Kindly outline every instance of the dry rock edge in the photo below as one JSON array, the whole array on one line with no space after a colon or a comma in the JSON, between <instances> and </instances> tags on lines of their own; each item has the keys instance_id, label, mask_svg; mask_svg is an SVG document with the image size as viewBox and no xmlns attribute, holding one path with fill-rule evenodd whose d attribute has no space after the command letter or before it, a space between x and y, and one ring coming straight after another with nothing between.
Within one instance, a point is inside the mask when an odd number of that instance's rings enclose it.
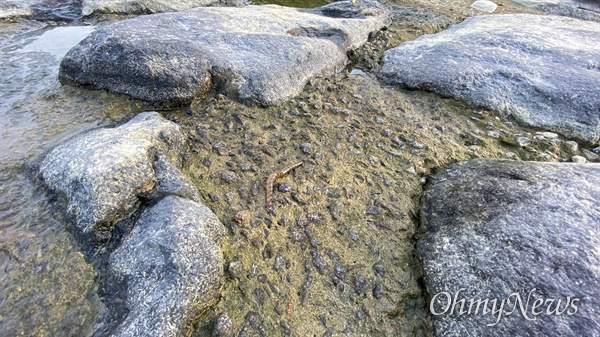
<instances>
[{"instance_id":1,"label":"dry rock edge","mask_svg":"<svg viewBox=\"0 0 600 337\"><path fill-rule=\"evenodd\" d=\"M377 2L366 0L361 6L355 6L349 1L335 3L315 9L300 9L270 5L235 8L221 7L197 8L182 12L141 16L100 27L66 54L60 65L59 78L62 83L81 85L89 88L106 89L152 103L168 106L179 106L188 104L195 98L204 96L211 88L219 92L249 104L276 105L298 94L308 80L326 71L333 71L347 60L346 52L366 42L370 33L386 26L389 13Z\"/></svg>"},{"instance_id":2,"label":"dry rock edge","mask_svg":"<svg viewBox=\"0 0 600 337\"><path fill-rule=\"evenodd\" d=\"M575 138L588 142L597 142L600 138L600 76L600 23L555 16L515 14L511 15L488 15L472 17L438 34L426 35L385 52L380 75L389 83L412 89L433 91L444 96L457 98L478 106L483 106L503 113L526 125L558 132L569 138Z\"/></svg>"},{"instance_id":3,"label":"dry rock edge","mask_svg":"<svg viewBox=\"0 0 600 337\"><path fill-rule=\"evenodd\" d=\"M421 214L425 235L418 243L417 252L423 266L424 278L436 315L432 315L435 336L482 336L501 335L524 336L598 336L600 324L596 316L600 310L600 250L600 164L518 162L489 159L478 159L450 166L434 178L424 196ZM504 311L511 314L485 314L482 307L493 308L495 298L497 310L505 299ZM471 300L490 300L480 308L468 307ZM457 297L456 306L446 307L453 302L444 293ZM518 293L525 308L525 316L517 300ZM543 306L532 309L535 301L543 301ZM466 303L462 309L460 301L464 299ZM561 315L554 313L557 307Z\"/></svg>"}]
</instances>

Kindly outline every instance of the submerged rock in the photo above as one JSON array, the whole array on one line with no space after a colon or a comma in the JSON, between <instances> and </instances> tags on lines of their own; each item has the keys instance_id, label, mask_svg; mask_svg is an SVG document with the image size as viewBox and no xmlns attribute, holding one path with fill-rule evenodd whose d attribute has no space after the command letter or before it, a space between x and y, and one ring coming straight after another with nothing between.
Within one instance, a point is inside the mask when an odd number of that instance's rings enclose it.
<instances>
[{"instance_id":1,"label":"submerged rock","mask_svg":"<svg viewBox=\"0 0 600 337\"><path fill-rule=\"evenodd\" d=\"M197 8L183 12L142 16L110 24L99 28L68 53L61 62L59 77L62 83L82 85L91 88L109 90L153 103L169 106L178 106L190 103L194 98L204 96L212 87L218 92L250 104L276 105L298 94L309 79L327 71L333 71L347 60L346 53L367 41L369 33L383 27L387 19L386 11L376 2L367 0L363 6L353 6L351 2L336 3L310 10L304 10L273 5L232 8L223 7Z\"/></svg>"},{"instance_id":2,"label":"submerged rock","mask_svg":"<svg viewBox=\"0 0 600 337\"><path fill-rule=\"evenodd\" d=\"M600 21L600 3L593 0L513 0L513 2L539 10L547 13L572 17L587 20Z\"/></svg>"},{"instance_id":3,"label":"submerged rock","mask_svg":"<svg viewBox=\"0 0 600 337\"><path fill-rule=\"evenodd\" d=\"M517 14L513 15L491 15L472 17L438 34L424 36L387 51L384 56L381 75L389 83L413 89L428 90L467 101L474 105L487 107L513 117L527 125L551 130L572 138L596 143L600 138L600 95L598 95L600 79L600 24L563 17Z\"/></svg>"},{"instance_id":4,"label":"submerged rock","mask_svg":"<svg viewBox=\"0 0 600 337\"><path fill-rule=\"evenodd\" d=\"M487 159L479 159L451 166L434 178L430 187L425 193L421 216L426 235L418 244L418 256L422 262L427 289L432 298L433 325L436 336L487 335L535 336L540 335L591 336L600 331L600 323L597 319L600 306L597 300L600 295L600 203L600 165L590 164L517 162ZM478 306L477 300L490 300ZM484 312L484 307L495 312Z\"/></svg>"},{"instance_id":5,"label":"submerged rock","mask_svg":"<svg viewBox=\"0 0 600 337\"><path fill-rule=\"evenodd\" d=\"M127 282L127 305L129 313L114 335L119 336L146 336L150 333L163 336L183 336L188 335L195 318L206 308L214 303L218 297L223 280L222 255L216 242L226 233L224 227L212 212L202 204L175 196L167 196L154 206L146 210L141 216L130 235L110 257L111 271Z\"/></svg>"},{"instance_id":6,"label":"submerged rock","mask_svg":"<svg viewBox=\"0 0 600 337\"><path fill-rule=\"evenodd\" d=\"M174 183L172 171L167 165L180 166L180 155L185 148L185 139L179 126L163 118L157 112L146 112L138 115L125 124L118 127L97 129L74 138L56 147L44 159L40 165L40 173L46 185L52 190L64 196L67 202L67 214L74 220L76 227L84 233L109 230L112 224L121 219L127 218L139 205L139 194L152 190L157 183L157 173L164 179L158 186L158 190L196 198L198 191L192 190L183 183ZM155 165L155 156L165 156Z\"/></svg>"}]
</instances>

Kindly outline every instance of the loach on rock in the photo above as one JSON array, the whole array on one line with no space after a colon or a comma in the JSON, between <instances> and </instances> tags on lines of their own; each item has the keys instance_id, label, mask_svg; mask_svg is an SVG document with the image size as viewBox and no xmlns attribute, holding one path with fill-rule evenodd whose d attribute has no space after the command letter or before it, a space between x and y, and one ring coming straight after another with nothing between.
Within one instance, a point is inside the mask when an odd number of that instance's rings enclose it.
<instances>
[{"instance_id":1,"label":"loach on rock","mask_svg":"<svg viewBox=\"0 0 600 337\"><path fill-rule=\"evenodd\" d=\"M158 185L158 189L164 192L179 194L196 200L194 192L185 187L185 181L177 183L173 181L167 162L176 167L180 167L180 156L185 148L185 139L179 126L163 118L157 112L148 112L137 115L127 123L118 127L97 129L71 139L53 149L40 164L40 174L48 188L65 197L67 202L67 214L74 220L76 227L84 233L104 231L117 221L128 217L139 205L138 195L153 189L157 183L157 174L165 178ZM164 158L155 164L157 152Z\"/></svg>"},{"instance_id":2,"label":"loach on rock","mask_svg":"<svg viewBox=\"0 0 600 337\"><path fill-rule=\"evenodd\" d=\"M308 80L326 71L332 71L347 61L346 52L366 42L370 32L378 30L387 23L387 11L377 2L366 0L362 5L353 6L350 1L337 3L314 9L300 9L271 5L236 8L226 7L195 8L184 12L149 15L121 21L98 28L65 56L60 64L59 79L63 84L75 84L95 89L106 89L152 103L165 106L179 106L189 104L194 98L203 96L211 89L249 104L276 105L299 93Z\"/></svg>"},{"instance_id":3,"label":"loach on rock","mask_svg":"<svg viewBox=\"0 0 600 337\"><path fill-rule=\"evenodd\" d=\"M513 0L513 2L545 12L549 14L563 15L586 20L596 21L600 22L600 2L593 0Z\"/></svg>"},{"instance_id":4,"label":"loach on rock","mask_svg":"<svg viewBox=\"0 0 600 337\"><path fill-rule=\"evenodd\" d=\"M467 101L476 106L484 106L512 117L526 125L546 129L588 142L597 142L600 138L600 69L600 23L555 16L516 14L512 15L488 15L472 17L438 34L424 36L387 51L383 58L383 66L380 74L388 83L412 89L426 90Z\"/></svg>"},{"instance_id":5,"label":"loach on rock","mask_svg":"<svg viewBox=\"0 0 600 337\"><path fill-rule=\"evenodd\" d=\"M600 309L600 252L600 164L590 164L517 162L488 159L478 159L453 165L434 177L424 196L421 214L425 235L417 244L418 257L422 262L426 286L432 300L428 305L432 311L434 331L436 336L560 336L596 336L600 330L600 321L596 318ZM477 300L490 300L477 307ZM485 313L483 306L496 311Z\"/></svg>"},{"instance_id":6,"label":"loach on rock","mask_svg":"<svg viewBox=\"0 0 600 337\"><path fill-rule=\"evenodd\" d=\"M222 255L217 243L225 233L224 227L213 213L202 204L175 196L167 196L151 208L145 210L132 231L119 248L113 252L109 261L111 270L118 278L122 278L127 284L127 297L126 304L129 309L127 316L115 332L113 336L189 336L194 319L209 306L216 302L223 280Z\"/></svg>"},{"instance_id":7,"label":"loach on rock","mask_svg":"<svg viewBox=\"0 0 600 337\"><path fill-rule=\"evenodd\" d=\"M244 0L226 0L130 0L126 1L120 0L83 0L82 5L82 12L85 17L94 14L144 14L182 11L197 7L216 5L244 5Z\"/></svg>"}]
</instances>

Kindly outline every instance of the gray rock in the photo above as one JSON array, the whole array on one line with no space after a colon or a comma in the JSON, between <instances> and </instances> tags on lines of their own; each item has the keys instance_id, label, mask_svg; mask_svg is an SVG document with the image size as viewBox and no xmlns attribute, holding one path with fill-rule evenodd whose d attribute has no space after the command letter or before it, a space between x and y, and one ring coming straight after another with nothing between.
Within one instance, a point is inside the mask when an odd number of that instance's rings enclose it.
<instances>
[{"instance_id":1,"label":"gray rock","mask_svg":"<svg viewBox=\"0 0 600 337\"><path fill-rule=\"evenodd\" d=\"M523 14L509 15L488 15L472 17L438 34L423 36L384 53L381 75L388 83L414 89L428 90L467 101L474 105L487 107L513 117L525 125L546 129L586 141L597 142L600 138L600 95L595 94L600 90L600 24L593 22L561 17Z\"/></svg>"},{"instance_id":2,"label":"gray rock","mask_svg":"<svg viewBox=\"0 0 600 337\"><path fill-rule=\"evenodd\" d=\"M571 157L571 162L576 163L586 163L587 161L587 159L585 157L576 155Z\"/></svg>"},{"instance_id":3,"label":"gray rock","mask_svg":"<svg viewBox=\"0 0 600 337\"><path fill-rule=\"evenodd\" d=\"M129 312L123 323L116 329L115 336L146 336L151 332L163 336L179 336L188 335L195 318L206 308L216 302L223 280L222 255L216 242L226 233L224 227L213 213L205 205L175 196L167 196L154 206L144 211L131 233L110 257L110 268L113 273L127 282L127 298L126 302Z\"/></svg>"},{"instance_id":4,"label":"gray rock","mask_svg":"<svg viewBox=\"0 0 600 337\"><path fill-rule=\"evenodd\" d=\"M573 17L586 20L600 21L600 5L597 1L591 0L513 0L513 2L542 11L547 13Z\"/></svg>"},{"instance_id":5,"label":"gray rock","mask_svg":"<svg viewBox=\"0 0 600 337\"><path fill-rule=\"evenodd\" d=\"M476 0L470 7L487 13L493 13L497 9L497 5L493 2L488 0Z\"/></svg>"},{"instance_id":6,"label":"gray rock","mask_svg":"<svg viewBox=\"0 0 600 337\"><path fill-rule=\"evenodd\" d=\"M243 5L245 1L211 0L130 0L126 1L120 0L83 0L82 12L85 17L94 14L144 14L182 11L197 7L216 5Z\"/></svg>"},{"instance_id":7,"label":"gray rock","mask_svg":"<svg viewBox=\"0 0 600 337\"><path fill-rule=\"evenodd\" d=\"M600 295L600 226L600 165L589 164L520 162L488 159L479 159L451 166L433 179L424 196L421 217L426 233L417 246L418 256L422 263L425 282L433 303L433 323L435 335L440 336L597 336L600 326L597 316L600 306L597 300ZM484 303L477 309L477 299L489 299L486 307L499 309L504 302L504 314L483 312ZM457 295L456 306L446 308L448 297ZM536 320L526 320L517 302L517 293L528 317ZM532 312L534 303L544 299L543 305ZM553 311L558 304L562 315L555 315ZM466 300L461 312L462 298ZM469 310L470 299L475 301Z\"/></svg>"},{"instance_id":8,"label":"gray rock","mask_svg":"<svg viewBox=\"0 0 600 337\"><path fill-rule=\"evenodd\" d=\"M154 160L158 150L165 157L156 166L159 176L172 177L172 170L165 167L168 162L175 167L180 167L180 155L185 148L185 139L179 126L163 118L157 112L146 112L138 115L125 124L118 127L97 129L71 139L53 149L44 159L40 165L40 174L48 188L63 195L67 201L67 213L82 232L88 233L107 229L117 221L128 217L139 205L138 194L150 191L155 187L157 178L155 171ZM186 196L189 191L189 186L174 187L170 178L158 187L166 191L180 191Z\"/></svg>"},{"instance_id":9,"label":"gray rock","mask_svg":"<svg viewBox=\"0 0 600 337\"><path fill-rule=\"evenodd\" d=\"M388 14L377 2L366 0L364 5L354 7L350 1L336 3L310 10L271 5L236 8L219 7L197 8L182 12L147 15L121 21L98 28L65 56L61 62L59 77L62 83L75 84L97 89L106 89L149 102L169 106L187 105L192 99L205 95L212 86L218 92L250 104L276 105L298 94L309 79L327 71L332 72L347 60L346 53L367 41L369 33L384 27Z\"/></svg>"}]
</instances>

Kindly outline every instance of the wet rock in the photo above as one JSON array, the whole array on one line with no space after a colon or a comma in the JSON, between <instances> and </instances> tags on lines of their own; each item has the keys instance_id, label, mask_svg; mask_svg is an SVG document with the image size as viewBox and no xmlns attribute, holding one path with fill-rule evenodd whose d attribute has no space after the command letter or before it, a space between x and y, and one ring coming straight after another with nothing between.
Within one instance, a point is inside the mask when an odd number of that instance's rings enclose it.
<instances>
[{"instance_id":1,"label":"wet rock","mask_svg":"<svg viewBox=\"0 0 600 337\"><path fill-rule=\"evenodd\" d=\"M69 140L53 149L44 159L40 165L40 175L49 189L64 195L67 201L67 212L81 231L85 233L93 232L102 227L108 227L118 220L128 217L139 205L138 194L152 190L157 183L158 177L166 180L158 182L158 186L165 192L169 191L196 198L191 186L185 180L174 182L182 176L174 171L173 167L181 167L180 155L185 149L184 137L179 126L162 118L157 112L146 112L138 115L120 127L97 129ZM161 153L155 163L157 151Z\"/></svg>"},{"instance_id":2,"label":"wet rock","mask_svg":"<svg viewBox=\"0 0 600 337\"><path fill-rule=\"evenodd\" d=\"M572 17L587 20L600 21L600 4L594 1L578 0L514 0L513 2L539 10L547 13Z\"/></svg>"},{"instance_id":3,"label":"wet rock","mask_svg":"<svg viewBox=\"0 0 600 337\"><path fill-rule=\"evenodd\" d=\"M149 331L159 331L166 335L185 335L189 333L195 318L206 308L216 302L223 281L222 258L217 242L225 234L225 229L214 214L204 205L175 196L167 196L154 206L144 211L130 234L110 257L109 262L112 273L127 283L127 298L126 302L129 312L123 323L116 329L115 336L144 336Z\"/></svg>"},{"instance_id":4,"label":"wet rock","mask_svg":"<svg viewBox=\"0 0 600 337\"><path fill-rule=\"evenodd\" d=\"M546 129L586 141L595 142L600 139L600 117L597 112L600 99L595 93L600 76L597 70L597 61L600 57L600 24L592 22L562 17L521 14L499 16L495 15L471 17L438 34L426 35L385 52L381 74L388 83L410 88L433 91L445 96L450 96L509 115L526 125Z\"/></svg>"},{"instance_id":5,"label":"wet rock","mask_svg":"<svg viewBox=\"0 0 600 337\"><path fill-rule=\"evenodd\" d=\"M600 329L600 323L597 319L600 305L596 300L600 295L599 275L600 257L598 246L600 215L600 164L588 164L520 162L488 159L479 159L451 166L433 179L424 196L421 217L426 232L424 238L418 242L418 256L422 263L427 290L434 300L432 309L437 313L442 313L448 301L447 293L458 298L452 314L449 307L444 314L432 315L436 335L543 335L583 336L596 334ZM461 316L460 300L465 299L468 306L470 299L484 299L505 301L505 311L509 312L517 305L512 314L483 314L481 309L476 314L474 307L468 315L466 305ZM535 320L526 320L517 303L517 295L521 298L527 317ZM552 311L558 307L563 314L558 316ZM531 308L534 302L543 303L536 309Z\"/></svg>"},{"instance_id":6,"label":"wet rock","mask_svg":"<svg viewBox=\"0 0 600 337\"><path fill-rule=\"evenodd\" d=\"M85 17L94 14L144 14L182 11L197 7L223 4L230 5L243 5L245 1L225 0L135 0L131 1L109 0L83 0L83 5L82 12Z\"/></svg>"},{"instance_id":7,"label":"wet rock","mask_svg":"<svg viewBox=\"0 0 600 337\"><path fill-rule=\"evenodd\" d=\"M385 25L387 18L384 8L374 1L365 0L362 6L353 6L351 2L333 3L317 9L298 9L273 5L265 6L195 8L184 12L146 15L106 25L96 30L68 53L61 62L59 77L62 83L75 84L97 89L106 89L165 106L179 106L188 104L196 97L203 97L212 86L220 93L250 104L277 105L298 94L309 79L326 71L332 71L347 60L346 51L358 47L366 41L370 32L378 30ZM345 16L330 17L332 11L341 13ZM272 52L276 50L290 52Z\"/></svg>"},{"instance_id":8,"label":"wet rock","mask_svg":"<svg viewBox=\"0 0 600 337\"><path fill-rule=\"evenodd\" d=\"M213 326L213 330L211 336L214 337L234 337L234 324L232 319L228 315L224 313L220 313L216 318Z\"/></svg>"}]
</instances>

